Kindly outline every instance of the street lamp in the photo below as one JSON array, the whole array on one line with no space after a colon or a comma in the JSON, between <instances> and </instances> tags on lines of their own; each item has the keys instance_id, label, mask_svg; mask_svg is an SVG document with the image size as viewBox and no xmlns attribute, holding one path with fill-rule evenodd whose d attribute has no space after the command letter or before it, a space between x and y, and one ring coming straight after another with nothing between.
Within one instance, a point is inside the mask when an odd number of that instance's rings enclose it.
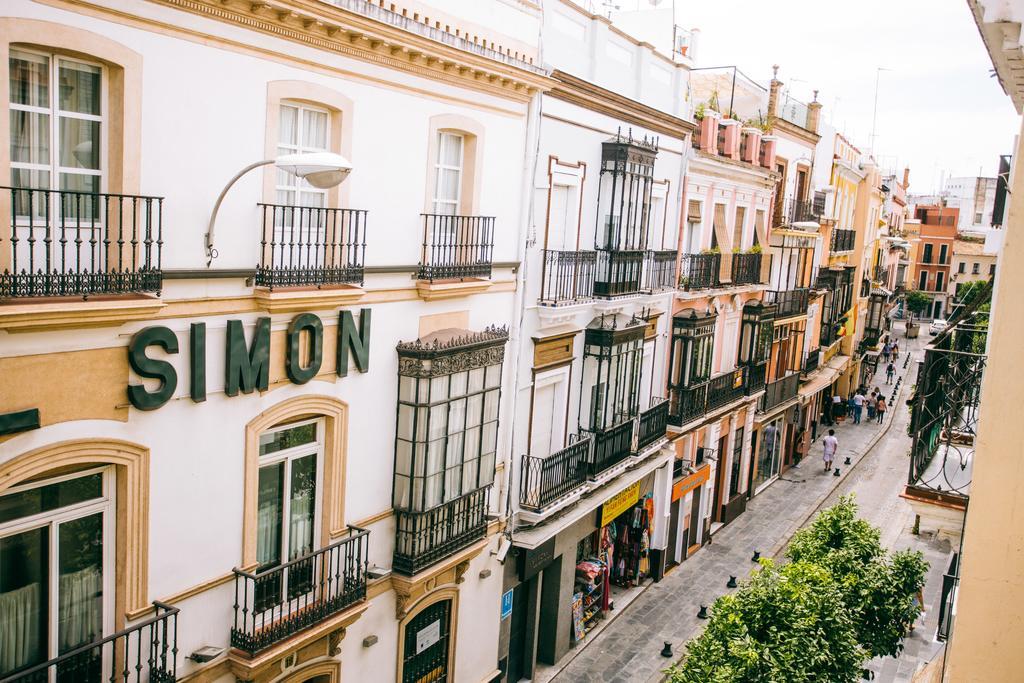
<instances>
[{"instance_id":1,"label":"street lamp","mask_svg":"<svg viewBox=\"0 0 1024 683\"><path fill-rule=\"evenodd\" d=\"M228 191L240 178L253 169L272 164L278 168L295 176L306 180L313 186L319 189L326 189L340 185L352 170L352 164L340 154L329 152L314 152L284 155L273 159L264 160L248 165L233 176L222 190L213 208L205 238L205 244L208 268L214 258L218 255L213 246L215 222L220 207Z\"/></svg>"}]
</instances>

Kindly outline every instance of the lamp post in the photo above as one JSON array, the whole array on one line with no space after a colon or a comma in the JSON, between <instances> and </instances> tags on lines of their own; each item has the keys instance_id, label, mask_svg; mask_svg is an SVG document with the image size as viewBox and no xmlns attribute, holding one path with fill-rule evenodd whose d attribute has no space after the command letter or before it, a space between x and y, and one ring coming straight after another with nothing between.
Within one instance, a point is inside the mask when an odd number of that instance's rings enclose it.
<instances>
[{"instance_id":1,"label":"lamp post","mask_svg":"<svg viewBox=\"0 0 1024 683\"><path fill-rule=\"evenodd\" d=\"M205 246L207 257L207 268L217 256L217 250L213 247L215 223L220 206L231 187L242 177L253 169L273 164L278 168L305 180L318 189L326 189L340 185L352 170L352 164L341 155L329 152L315 152L284 155L276 158L255 162L243 168L230 179L219 195L212 211L205 239Z\"/></svg>"}]
</instances>

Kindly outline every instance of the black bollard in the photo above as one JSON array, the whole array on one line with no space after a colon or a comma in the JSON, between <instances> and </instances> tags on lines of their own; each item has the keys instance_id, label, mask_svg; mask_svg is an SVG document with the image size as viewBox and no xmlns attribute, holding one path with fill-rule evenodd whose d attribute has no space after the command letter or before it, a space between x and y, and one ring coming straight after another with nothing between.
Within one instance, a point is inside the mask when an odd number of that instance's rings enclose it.
<instances>
[{"instance_id":1,"label":"black bollard","mask_svg":"<svg viewBox=\"0 0 1024 683\"><path fill-rule=\"evenodd\" d=\"M840 470L838 467L834 469L833 476L838 477L840 476Z\"/></svg>"},{"instance_id":2,"label":"black bollard","mask_svg":"<svg viewBox=\"0 0 1024 683\"><path fill-rule=\"evenodd\" d=\"M666 640L660 654L664 657L671 658L673 655L671 643Z\"/></svg>"},{"instance_id":3,"label":"black bollard","mask_svg":"<svg viewBox=\"0 0 1024 683\"><path fill-rule=\"evenodd\" d=\"M735 576L730 575L729 579L727 583L727 588L733 588L737 587L737 577Z\"/></svg>"},{"instance_id":4,"label":"black bollard","mask_svg":"<svg viewBox=\"0 0 1024 683\"><path fill-rule=\"evenodd\" d=\"M696 618L703 619L708 619L707 608L705 605L700 605L699 611Z\"/></svg>"},{"instance_id":5,"label":"black bollard","mask_svg":"<svg viewBox=\"0 0 1024 683\"><path fill-rule=\"evenodd\" d=\"M761 555L759 551L755 550L751 559L752 562L758 562L760 558Z\"/></svg>"},{"instance_id":6,"label":"black bollard","mask_svg":"<svg viewBox=\"0 0 1024 683\"><path fill-rule=\"evenodd\" d=\"M846 465L851 465L851 458L850 456L846 456L844 463Z\"/></svg>"}]
</instances>

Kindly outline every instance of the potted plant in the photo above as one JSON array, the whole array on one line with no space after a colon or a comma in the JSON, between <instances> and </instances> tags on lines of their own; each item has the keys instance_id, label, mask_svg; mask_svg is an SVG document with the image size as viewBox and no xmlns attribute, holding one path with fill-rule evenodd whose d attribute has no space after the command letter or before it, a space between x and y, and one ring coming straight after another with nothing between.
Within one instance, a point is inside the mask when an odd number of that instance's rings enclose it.
<instances>
[{"instance_id":1,"label":"potted plant","mask_svg":"<svg viewBox=\"0 0 1024 683\"><path fill-rule=\"evenodd\" d=\"M760 244L754 244L748 251L747 253L752 254L761 254L763 250Z\"/></svg>"},{"instance_id":2,"label":"potted plant","mask_svg":"<svg viewBox=\"0 0 1024 683\"><path fill-rule=\"evenodd\" d=\"M920 325L914 322L914 315L920 316L931 304L931 298L925 293L918 290L909 290L905 296L905 307L910 313L907 323L907 338L915 338L919 335Z\"/></svg>"}]
</instances>

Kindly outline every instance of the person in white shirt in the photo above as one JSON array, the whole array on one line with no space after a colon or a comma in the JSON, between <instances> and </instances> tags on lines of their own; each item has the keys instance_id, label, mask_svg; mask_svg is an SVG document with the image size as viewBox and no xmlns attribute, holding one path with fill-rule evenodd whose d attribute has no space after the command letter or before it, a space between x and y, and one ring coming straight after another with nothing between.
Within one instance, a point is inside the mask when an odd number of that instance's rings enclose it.
<instances>
[{"instance_id":1,"label":"person in white shirt","mask_svg":"<svg viewBox=\"0 0 1024 683\"><path fill-rule=\"evenodd\" d=\"M823 440L823 452L824 468L827 473L830 470L838 448L838 440L836 439L834 429L830 429L827 436Z\"/></svg>"},{"instance_id":2,"label":"person in white shirt","mask_svg":"<svg viewBox=\"0 0 1024 683\"><path fill-rule=\"evenodd\" d=\"M865 397L860 393L856 393L853 398L854 406L854 424L860 424L865 401Z\"/></svg>"}]
</instances>

